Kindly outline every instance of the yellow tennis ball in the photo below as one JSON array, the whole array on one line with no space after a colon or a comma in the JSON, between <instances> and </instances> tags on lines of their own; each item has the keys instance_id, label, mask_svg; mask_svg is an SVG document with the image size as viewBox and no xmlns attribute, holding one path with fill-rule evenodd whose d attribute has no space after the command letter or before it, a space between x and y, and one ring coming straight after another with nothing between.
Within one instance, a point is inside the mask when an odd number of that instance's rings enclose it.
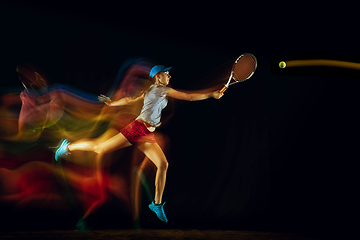
<instances>
[{"instance_id":1,"label":"yellow tennis ball","mask_svg":"<svg viewBox=\"0 0 360 240\"><path fill-rule=\"evenodd\" d=\"M286 63L283 61L282 60L279 64L279 67L283 69L284 68L286 67Z\"/></svg>"}]
</instances>

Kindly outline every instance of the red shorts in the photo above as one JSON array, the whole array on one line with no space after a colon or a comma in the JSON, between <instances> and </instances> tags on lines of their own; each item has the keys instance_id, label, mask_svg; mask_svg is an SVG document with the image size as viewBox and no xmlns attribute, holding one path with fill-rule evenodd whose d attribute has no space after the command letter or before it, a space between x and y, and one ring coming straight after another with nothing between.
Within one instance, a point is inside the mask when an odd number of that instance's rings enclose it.
<instances>
[{"instance_id":1,"label":"red shorts","mask_svg":"<svg viewBox=\"0 0 360 240\"><path fill-rule=\"evenodd\" d=\"M128 141L132 144L142 142L147 142L156 143L155 137L154 133L149 131L145 125L141 120L135 120L119 131L128 139Z\"/></svg>"}]
</instances>

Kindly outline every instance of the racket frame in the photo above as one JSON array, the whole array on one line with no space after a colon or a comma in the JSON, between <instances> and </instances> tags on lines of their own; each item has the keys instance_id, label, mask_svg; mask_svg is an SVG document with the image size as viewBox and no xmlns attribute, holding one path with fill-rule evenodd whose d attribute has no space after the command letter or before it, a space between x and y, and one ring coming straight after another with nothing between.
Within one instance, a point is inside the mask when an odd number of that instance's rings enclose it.
<instances>
[{"instance_id":1,"label":"racket frame","mask_svg":"<svg viewBox=\"0 0 360 240\"><path fill-rule=\"evenodd\" d=\"M239 82L241 82L245 81L251 77L254 73L257 68L257 60L255 56L253 54L249 53L245 53L241 55L240 55L236 60L233 65L231 73L227 83L224 86L220 91L220 93L224 93L228 88L229 86ZM255 64L254 70L252 72L246 79L239 81L234 78L233 77L234 71L234 69L236 65L240 58L247 54L249 54L254 58ZM230 83L233 78L235 80L235 82Z\"/></svg>"}]
</instances>

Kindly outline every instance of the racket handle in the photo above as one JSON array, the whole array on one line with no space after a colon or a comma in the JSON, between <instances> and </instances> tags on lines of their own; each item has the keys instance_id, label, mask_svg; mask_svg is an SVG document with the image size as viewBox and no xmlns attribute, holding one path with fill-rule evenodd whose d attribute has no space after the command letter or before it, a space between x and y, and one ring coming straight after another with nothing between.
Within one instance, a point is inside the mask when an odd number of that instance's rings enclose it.
<instances>
[{"instance_id":1,"label":"racket handle","mask_svg":"<svg viewBox=\"0 0 360 240\"><path fill-rule=\"evenodd\" d=\"M226 85L218 92L223 93L229 88L226 86Z\"/></svg>"}]
</instances>

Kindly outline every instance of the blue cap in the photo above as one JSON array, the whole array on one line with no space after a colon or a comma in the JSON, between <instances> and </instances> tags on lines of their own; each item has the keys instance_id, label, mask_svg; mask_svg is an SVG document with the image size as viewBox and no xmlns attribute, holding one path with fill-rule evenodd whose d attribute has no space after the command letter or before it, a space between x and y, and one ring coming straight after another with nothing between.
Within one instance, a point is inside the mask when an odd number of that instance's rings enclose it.
<instances>
[{"instance_id":1,"label":"blue cap","mask_svg":"<svg viewBox=\"0 0 360 240\"><path fill-rule=\"evenodd\" d=\"M154 77L157 73L161 72L165 72L170 70L173 67L166 67L162 65L158 65L154 66L151 70L149 75L150 77Z\"/></svg>"}]
</instances>

